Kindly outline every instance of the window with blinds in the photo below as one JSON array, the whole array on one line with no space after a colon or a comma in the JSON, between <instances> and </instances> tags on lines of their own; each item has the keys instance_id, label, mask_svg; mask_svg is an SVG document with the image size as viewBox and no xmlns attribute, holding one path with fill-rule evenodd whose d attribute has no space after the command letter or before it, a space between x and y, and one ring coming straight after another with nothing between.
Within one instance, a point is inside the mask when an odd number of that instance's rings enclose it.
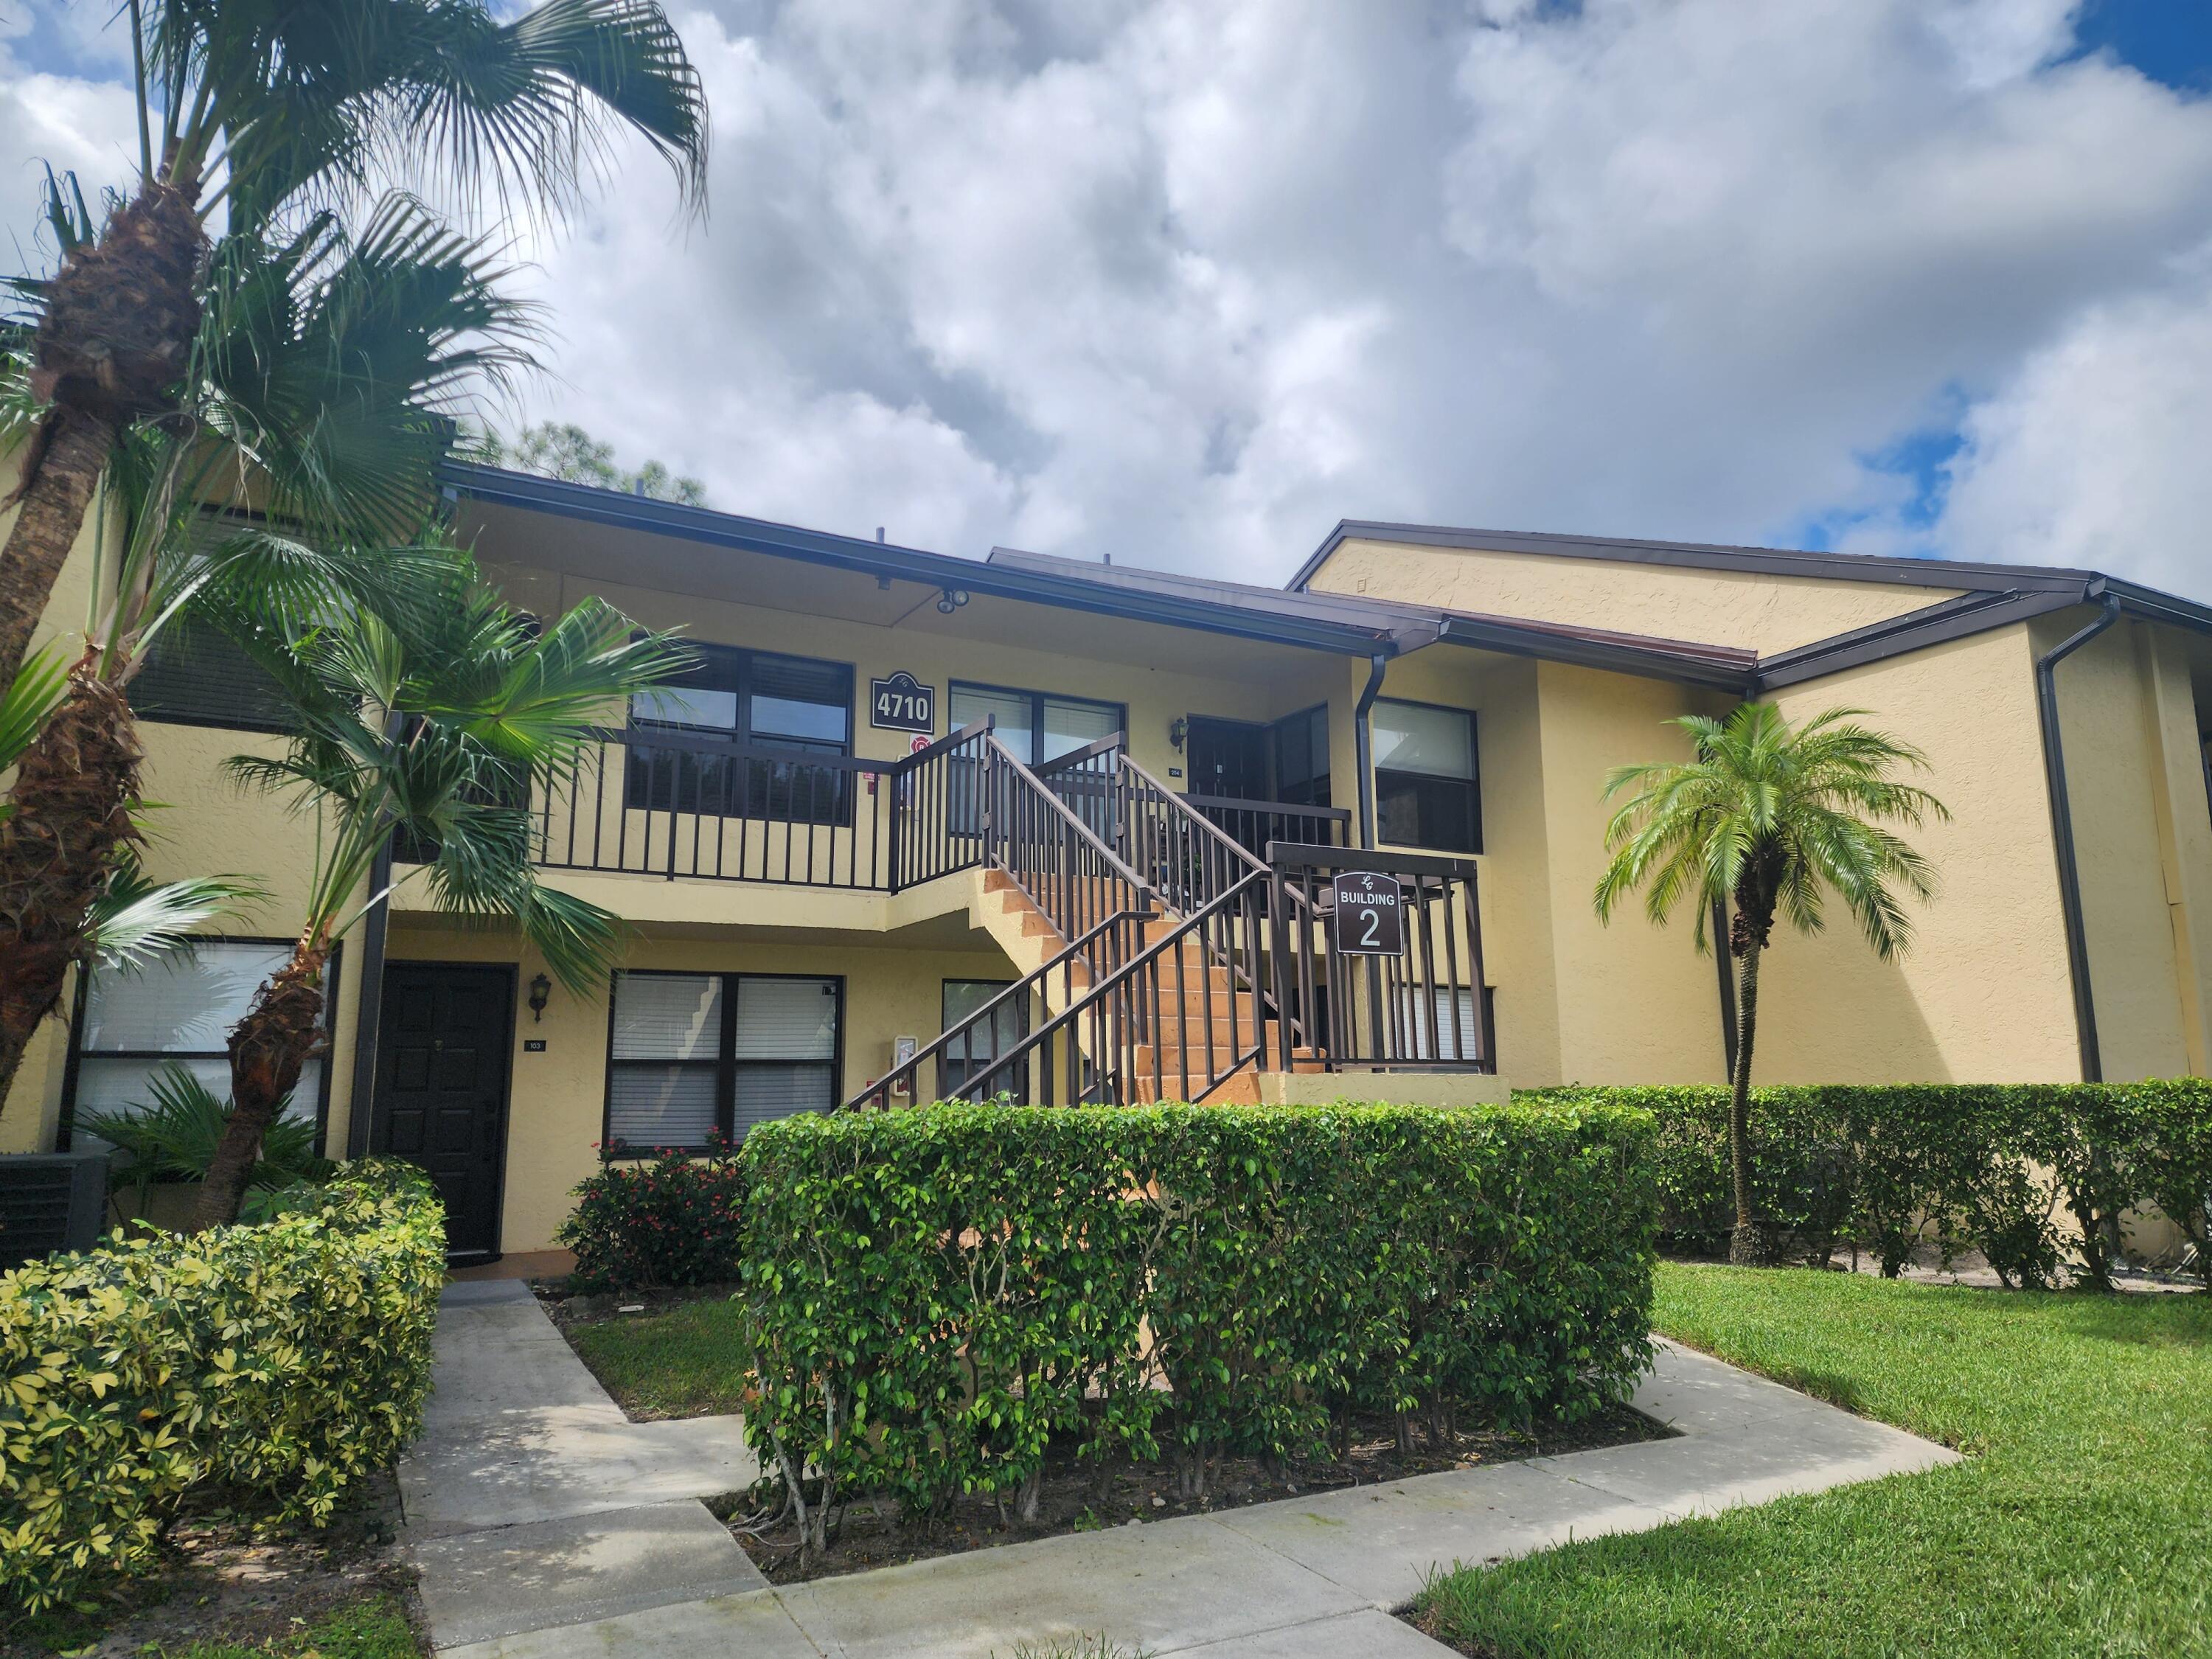
<instances>
[{"instance_id":1,"label":"window with blinds","mask_svg":"<svg viewBox=\"0 0 2212 1659\"><path fill-rule=\"evenodd\" d=\"M843 994L841 978L672 973L636 969L615 975L605 1141L610 1155L639 1155L659 1148L704 1149L720 1139L739 1140L754 1123L836 1106Z\"/></svg>"},{"instance_id":2,"label":"window with blinds","mask_svg":"<svg viewBox=\"0 0 2212 1659\"><path fill-rule=\"evenodd\" d=\"M149 1085L158 1072L172 1066L191 1073L221 1099L230 1095L228 1036L263 983L291 954L289 942L210 939L198 941L191 951L172 952L136 973L96 972L87 980L73 1030L63 1109L64 1124L82 1115L127 1113L151 1103ZM319 1121L325 1101L325 1061L319 1057L307 1062L286 1113ZM325 1009L337 1005L337 969L335 957L325 981Z\"/></svg>"},{"instance_id":3,"label":"window with blinds","mask_svg":"<svg viewBox=\"0 0 2212 1659\"><path fill-rule=\"evenodd\" d=\"M234 641L211 628L181 618L161 629L126 690L134 713L139 720L260 732L284 732L291 729L288 706L275 680Z\"/></svg>"}]
</instances>

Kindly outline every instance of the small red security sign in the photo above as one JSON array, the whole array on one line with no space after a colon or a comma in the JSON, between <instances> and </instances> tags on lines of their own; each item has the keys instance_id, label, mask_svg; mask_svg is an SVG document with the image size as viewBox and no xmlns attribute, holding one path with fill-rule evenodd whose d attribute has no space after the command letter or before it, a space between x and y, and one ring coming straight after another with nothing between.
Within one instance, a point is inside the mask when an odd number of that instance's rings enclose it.
<instances>
[{"instance_id":1,"label":"small red security sign","mask_svg":"<svg viewBox=\"0 0 2212 1659\"><path fill-rule=\"evenodd\" d=\"M1395 956L1405 953L1404 896L1399 882L1393 877L1369 872L1345 872L1334 877L1331 943L1336 953L1346 955Z\"/></svg>"}]
</instances>

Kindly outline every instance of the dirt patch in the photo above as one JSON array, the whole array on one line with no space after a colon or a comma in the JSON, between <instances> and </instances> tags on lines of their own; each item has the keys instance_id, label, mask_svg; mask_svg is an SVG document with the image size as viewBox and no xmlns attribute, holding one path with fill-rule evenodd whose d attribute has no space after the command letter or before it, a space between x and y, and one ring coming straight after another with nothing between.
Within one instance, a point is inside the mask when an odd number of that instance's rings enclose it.
<instances>
[{"instance_id":1,"label":"dirt patch","mask_svg":"<svg viewBox=\"0 0 2212 1659\"><path fill-rule=\"evenodd\" d=\"M743 1288L735 1283L589 1294L570 1293L563 1279L530 1280L530 1287L544 1310L564 1335L576 1326L607 1322L665 1312L675 1307L695 1303L728 1301Z\"/></svg>"},{"instance_id":2,"label":"dirt patch","mask_svg":"<svg viewBox=\"0 0 2212 1659\"><path fill-rule=\"evenodd\" d=\"M82 1608L21 1620L0 1630L0 1655L22 1659L65 1653L84 1659L129 1659L150 1650L180 1653L199 1641L255 1646L288 1642L328 1613L380 1595L392 1596L414 1620L413 1571L400 1559L396 1543L399 1512L396 1482L386 1473L362 1483L324 1528L258 1525L247 1501L213 1492L192 1494L164 1541L160 1564L152 1574L118 1582Z\"/></svg>"},{"instance_id":3,"label":"dirt patch","mask_svg":"<svg viewBox=\"0 0 2212 1659\"><path fill-rule=\"evenodd\" d=\"M800 1559L796 1525L749 1526L750 1502L742 1496L714 1506L772 1583L793 1583L1044 1537L1234 1509L1256 1504L1532 1457L1670 1437L1674 1432L1628 1407L1617 1406L1581 1423L1541 1426L1529 1433L1493 1425L1457 1428L1433 1447L1416 1432L1411 1449L1401 1449L1393 1416L1355 1416L1346 1456L1316 1461L1229 1458L1210 1473L1206 1498L1182 1497L1176 1471L1167 1463L1113 1462L1105 1472L1076 1460L1073 1440L1049 1450L1036 1522L1026 1524L985 1495L960 1498L945 1516L903 1517L894 1499L858 1499L847 1505L827 1553Z\"/></svg>"}]
</instances>

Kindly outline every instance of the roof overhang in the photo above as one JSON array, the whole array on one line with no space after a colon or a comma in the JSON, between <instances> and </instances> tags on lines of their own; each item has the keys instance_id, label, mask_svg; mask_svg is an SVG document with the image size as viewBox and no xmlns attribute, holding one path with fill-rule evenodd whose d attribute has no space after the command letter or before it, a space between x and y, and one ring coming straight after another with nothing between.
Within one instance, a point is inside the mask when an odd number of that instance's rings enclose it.
<instances>
[{"instance_id":1,"label":"roof overhang","mask_svg":"<svg viewBox=\"0 0 2212 1659\"><path fill-rule=\"evenodd\" d=\"M456 462L443 470L447 489L481 502L797 561L871 577L908 581L1103 615L1342 654L1394 654L1401 647L1389 629L1353 625L1322 617L1261 611L1178 593L1135 590L1055 573L982 562L768 521L496 468Z\"/></svg>"}]
</instances>

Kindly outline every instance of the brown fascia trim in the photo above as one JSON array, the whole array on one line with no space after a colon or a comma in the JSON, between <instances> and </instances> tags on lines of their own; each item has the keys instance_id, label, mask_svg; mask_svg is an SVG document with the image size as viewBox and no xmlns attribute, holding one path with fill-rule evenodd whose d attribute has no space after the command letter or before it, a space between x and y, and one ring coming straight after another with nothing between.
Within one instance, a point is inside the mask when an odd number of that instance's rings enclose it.
<instances>
[{"instance_id":1,"label":"brown fascia trim","mask_svg":"<svg viewBox=\"0 0 2212 1659\"><path fill-rule=\"evenodd\" d=\"M1576 535L1346 520L1340 521L1285 585L1291 591L1301 591L1339 545L1346 539L1361 538L1465 550L1490 550L1769 574L1982 591L2078 589L2098 573L2050 567L2016 566Z\"/></svg>"},{"instance_id":2,"label":"brown fascia trim","mask_svg":"<svg viewBox=\"0 0 2212 1659\"><path fill-rule=\"evenodd\" d=\"M1812 680L2079 605L2088 583L2080 581L2059 591L1973 592L1759 659L1756 688L1762 692Z\"/></svg>"},{"instance_id":3,"label":"brown fascia trim","mask_svg":"<svg viewBox=\"0 0 2212 1659\"><path fill-rule=\"evenodd\" d=\"M1757 659L1748 651L1681 642L1652 641L1619 634L1467 613L1447 613L1438 629L1441 642L1726 690L1747 697L1753 690Z\"/></svg>"}]
</instances>

